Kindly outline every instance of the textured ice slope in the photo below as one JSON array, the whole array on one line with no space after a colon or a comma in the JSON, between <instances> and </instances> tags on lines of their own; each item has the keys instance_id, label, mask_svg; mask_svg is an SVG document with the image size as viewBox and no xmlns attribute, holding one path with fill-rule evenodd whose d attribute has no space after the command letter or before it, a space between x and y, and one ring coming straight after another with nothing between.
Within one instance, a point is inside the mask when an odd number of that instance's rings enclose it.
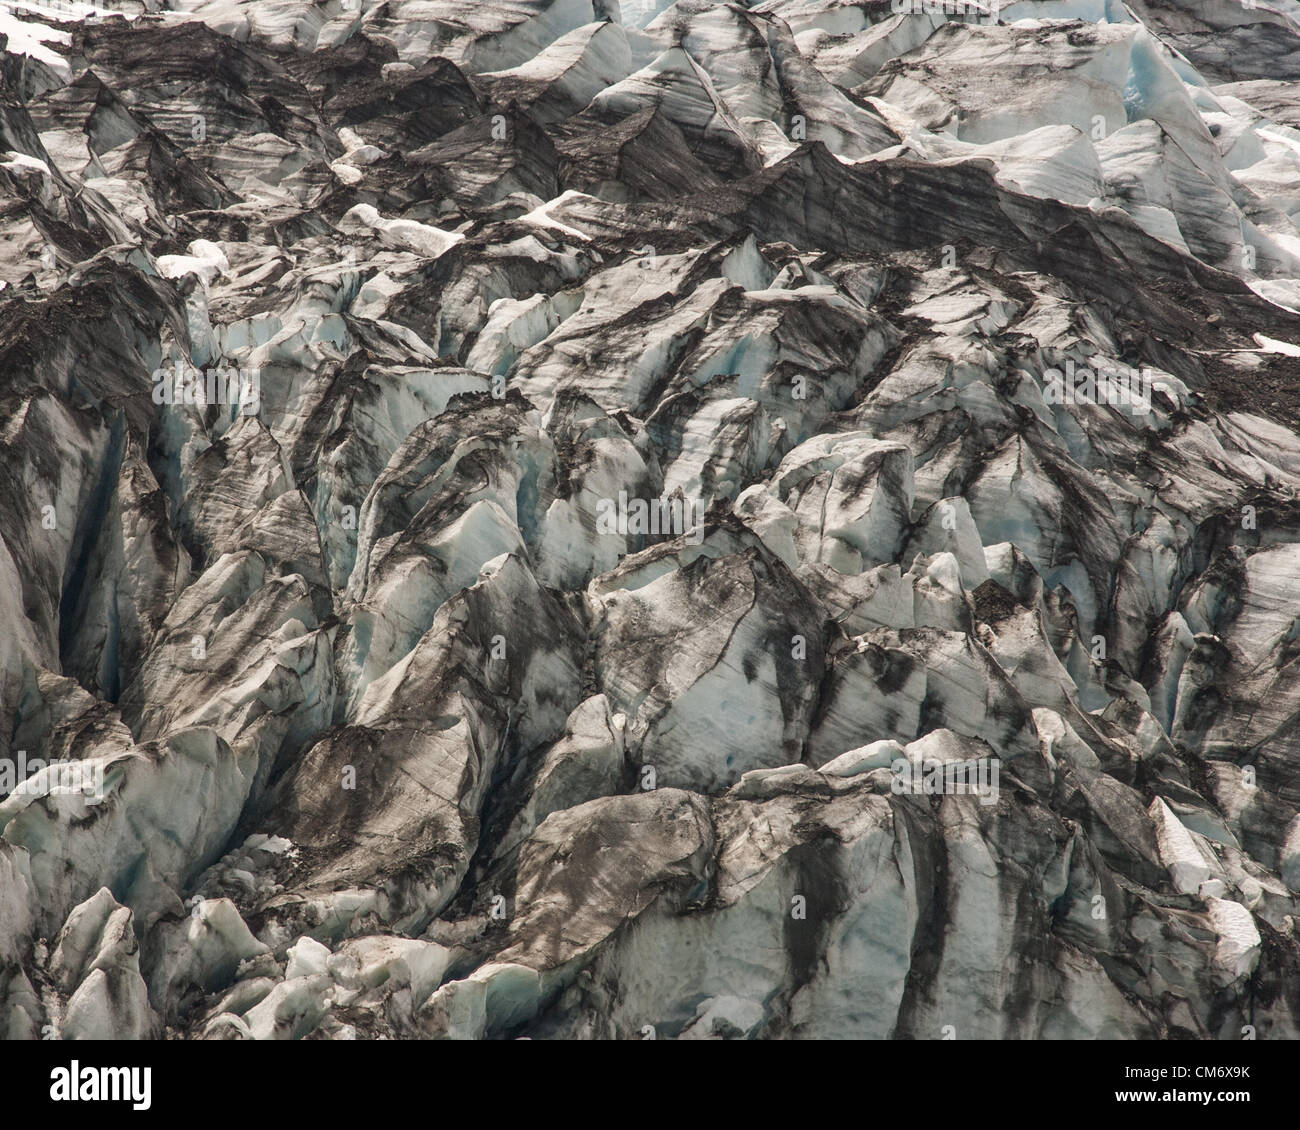
<instances>
[{"instance_id":1,"label":"textured ice slope","mask_svg":"<svg viewBox=\"0 0 1300 1130\"><path fill-rule=\"evenodd\" d=\"M1028 0L971 15L870 0L512 0L313 4L299 0L148 2L124 17L22 8L0 28L0 719L0 1011L10 1038L644 1038L995 1038L1300 1036L1300 88L1300 9L1293 2ZM900 788L911 765L934 787Z\"/></svg>"}]
</instances>

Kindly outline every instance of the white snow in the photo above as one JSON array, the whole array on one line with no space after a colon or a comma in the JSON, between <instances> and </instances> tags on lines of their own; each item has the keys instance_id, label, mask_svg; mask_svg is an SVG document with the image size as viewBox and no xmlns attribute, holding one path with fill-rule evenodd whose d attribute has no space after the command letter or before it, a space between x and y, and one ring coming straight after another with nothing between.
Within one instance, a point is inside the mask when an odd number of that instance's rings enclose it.
<instances>
[{"instance_id":1,"label":"white snow","mask_svg":"<svg viewBox=\"0 0 1300 1130\"><path fill-rule=\"evenodd\" d=\"M372 231L387 246L428 258L438 258L453 246L464 239L464 235L444 231L433 226L402 218L389 219L382 216L374 206L362 203L354 206L341 219L337 227L345 234L361 234Z\"/></svg>"},{"instance_id":2,"label":"white snow","mask_svg":"<svg viewBox=\"0 0 1300 1130\"><path fill-rule=\"evenodd\" d=\"M71 80L71 69L64 56L47 45L51 43L71 45L71 33L37 23L31 23L19 19L11 9L16 8L30 10L59 19L66 19L70 13L10 1L0 6L0 33L8 37L7 52L13 54L23 54L46 64L65 81Z\"/></svg>"}]
</instances>

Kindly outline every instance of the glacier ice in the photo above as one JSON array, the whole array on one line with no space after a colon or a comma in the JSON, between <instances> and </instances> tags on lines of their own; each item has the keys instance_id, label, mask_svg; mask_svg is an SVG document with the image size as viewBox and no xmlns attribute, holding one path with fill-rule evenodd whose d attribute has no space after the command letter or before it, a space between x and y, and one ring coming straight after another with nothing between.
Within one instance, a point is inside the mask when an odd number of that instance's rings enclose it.
<instances>
[{"instance_id":1,"label":"glacier ice","mask_svg":"<svg viewBox=\"0 0 1300 1130\"><path fill-rule=\"evenodd\" d=\"M0 26L0 1013L9 1039L941 1038L1046 1039L1296 1038L1300 1030L1300 20L1293 2L1024 0L969 10L868 0L359 0L150 0L124 18L92 5L11 4ZM601 522L612 506L691 515L690 529ZM950 786L973 766L992 773L982 794Z\"/></svg>"}]
</instances>

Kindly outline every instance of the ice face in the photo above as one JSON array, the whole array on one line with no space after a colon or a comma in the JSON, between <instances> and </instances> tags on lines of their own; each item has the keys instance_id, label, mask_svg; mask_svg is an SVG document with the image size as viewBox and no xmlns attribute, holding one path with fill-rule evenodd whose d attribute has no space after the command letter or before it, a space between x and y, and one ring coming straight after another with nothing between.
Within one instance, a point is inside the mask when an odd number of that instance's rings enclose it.
<instances>
[{"instance_id":1,"label":"ice face","mask_svg":"<svg viewBox=\"0 0 1300 1130\"><path fill-rule=\"evenodd\" d=\"M0 249L0 1015L13 1038L504 1038L935 1038L1225 1038L1249 1023L1294 1038L1300 867L1298 358L1300 354L1300 4L1035 0L1006 5L800 0L406 0L318 6L302 0L186 0L148 18L103 21L100 8L11 4L0 16ZM1156 963L1111 959L1160 947Z\"/></svg>"}]
</instances>

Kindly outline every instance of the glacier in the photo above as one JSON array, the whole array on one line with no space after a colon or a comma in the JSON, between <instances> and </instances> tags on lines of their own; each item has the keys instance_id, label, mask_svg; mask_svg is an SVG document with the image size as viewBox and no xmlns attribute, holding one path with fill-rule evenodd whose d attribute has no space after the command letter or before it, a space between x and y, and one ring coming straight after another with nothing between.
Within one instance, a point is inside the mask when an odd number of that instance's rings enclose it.
<instances>
[{"instance_id":1,"label":"glacier","mask_svg":"<svg viewBox=\"0 0 1300 1130\"><path fill-rule=\"evenodd\" d=\"M0 13L0 1007L6 1039L1185 1039L1300 1038L1300 49L1300 2L1220 0L745 0L145 0L15 3ZM607 519L636 512L686 515L685 526Z\"/></svg>"}]
</instances>

